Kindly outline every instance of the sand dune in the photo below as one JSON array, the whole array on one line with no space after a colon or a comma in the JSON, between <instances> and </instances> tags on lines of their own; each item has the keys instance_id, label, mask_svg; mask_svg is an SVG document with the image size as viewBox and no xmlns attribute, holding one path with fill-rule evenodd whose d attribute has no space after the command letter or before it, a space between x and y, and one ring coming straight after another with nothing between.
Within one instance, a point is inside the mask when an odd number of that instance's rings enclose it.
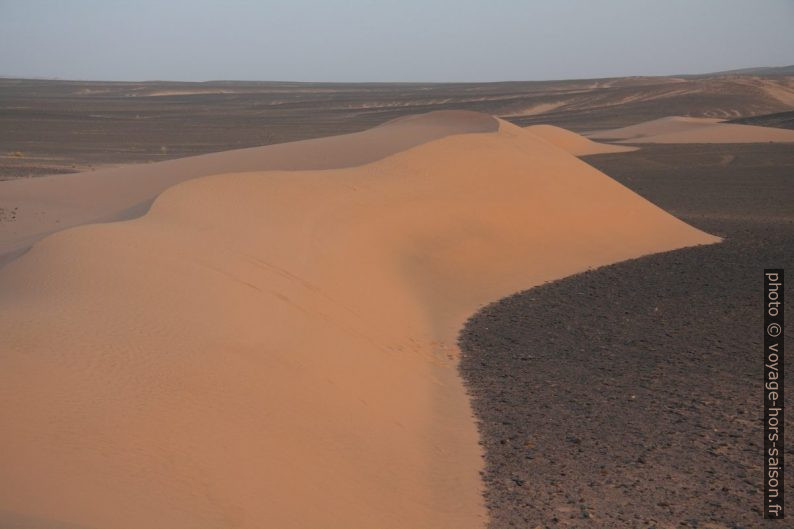
<instances>
[{"instance_id":1,"label":"sand dune","mask_svg":"<svg viewBox=\"0 0 794 529\"><path fill-rule=\"evenodd\" d=\"M622 128L591 132L587 134L588 137L598 139L631 139L654 135L686 131L699 128L709 124L719 123L721 119L703 118L697 118L678 116L671 116L640 123Z\"/></svg>"},{"instance_id":2,"label":"sand dune","mask_svg":"<svg viewBox=\"0 0 794 529\"><path fill-rule=\"evenodd\" d=\"M618 143L747 143L770 142L794 142L794 131L776 128L726 123L716 119L681 117L670 117L650 121L622 128L593 132L588 134L589 138L623 140Z\"/></svg>"},{"instance_id":3,"label":"sand dune","mask_svg":"<svg viewBox=\"0 0 794 529\"><path fill-rule=\"evenodd\" d=\"M595 154L610 153L629 152L637 149L634 147L623 146L598 143L593 141L583 136L562 128L550 125L534 125L522 129L528 132L551 143L576 156L582 156Z\"/></svg>"},{"instance_id":4,"label":"sand dune","mask_svg":"<svg viewBox=\"0 0 794 529\"><path fill-rule=\"evenodd\" d=\"M218 173L263 170L331 169L361 165L437 138L452 134L495 131L498 126L495 118L483 114L466 111L440 111L423 115L398 118L366 132L210 154L156 163L144 167L136 165L76 174L58 175L40 178L0 181L0 210L14 211L14 222L0 222L0 265L47 234L72 226L93 222L124 219L141 215L157 195L167 188L185 180Z\"/></svg>"},{"instance_id":5,"label":"sand dune","mask_svg":"<svg viewBox=\"0 0 794 529\"><path fill-rule=\"evenodd\" d=\"M649 253L718 240L681 222L559 148L502 121L498 131L451 135L430 141L372 163L344 169L231 173L189 180L163 192L143 217L125 222L81 226L48 236L0 271L0 400L0 423L11 435L0 436L0 518L56 521L64 526L112 529L167 528L483 528L486 518L480 494L481 451L465 393L456 373L456 332L480 305L521 289L592 267ZM389 128L358 135L364 150ZM454 115L432 118L440 129L458 128Z\"/></svg>"}]
</instances>

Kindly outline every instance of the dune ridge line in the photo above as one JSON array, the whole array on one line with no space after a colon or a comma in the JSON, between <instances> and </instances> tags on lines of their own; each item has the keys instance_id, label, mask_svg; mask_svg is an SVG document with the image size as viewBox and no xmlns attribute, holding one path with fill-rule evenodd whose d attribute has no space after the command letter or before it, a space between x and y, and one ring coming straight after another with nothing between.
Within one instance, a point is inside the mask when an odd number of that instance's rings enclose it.
<instances>
[{"instance_id":1,"label":"dune ridge line","mask_svg":"<svg viewBox=\"0 0 794 529\"><path fill-rule=\"evenodd\" d=\"M164 190L182 181L214 174L250 171L331 169L362 165L426 142L452 134L495 131L498 127L497 119L481 113L451 110L434 112L424 115L396 118L364 132L214 153L142 165L132 165L73 174L63 174L35 178L0 181L0 208L15 212L14 223L0 223L0 265L12 259L42 237L69 227L94 222L105 222L135 218L146 212L152 200Z\"/></svg>"}]
</instances>

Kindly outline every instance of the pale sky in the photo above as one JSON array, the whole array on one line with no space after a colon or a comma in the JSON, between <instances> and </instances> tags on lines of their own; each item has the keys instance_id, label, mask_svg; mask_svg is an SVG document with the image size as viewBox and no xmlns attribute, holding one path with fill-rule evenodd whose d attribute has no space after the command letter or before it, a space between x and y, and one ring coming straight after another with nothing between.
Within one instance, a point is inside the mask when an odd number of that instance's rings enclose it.
<instances>
[{"instance_id":1,"label":"pale sky","mask_svg":"<svg viewBox=\"0 0 794 529\"><path fill-rule=\"evenodd\" d=\"M290 1L248 0L0 0L0 76L104 80L155 80L418 81L422 82L532 80L699 73L746 67L794 65L794 0L397 0L294 0Z\"/></svg>"}]
</instances>

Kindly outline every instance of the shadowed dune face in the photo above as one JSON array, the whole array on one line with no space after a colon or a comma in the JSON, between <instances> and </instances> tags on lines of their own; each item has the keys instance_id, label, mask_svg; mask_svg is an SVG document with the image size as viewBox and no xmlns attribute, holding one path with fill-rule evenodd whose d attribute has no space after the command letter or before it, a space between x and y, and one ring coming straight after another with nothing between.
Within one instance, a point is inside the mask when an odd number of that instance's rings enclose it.
<instances>
[{"instance_id":1,"label":"shadowed dune face","mask_svg":"<svg viewBox=\"0 0 794 529\"><path fill-rule=\"evenodd\" d=\"M617 129L592 132L587 135L591 138L621 140L620 143L747 143L772 142L794 142L794 131L785 129L728 123L716 119L681 117L676 116L655 120Z\"/></svg>"},{"instance_id":2,"label":"shadowed dune face","mask_svg":"<svg viewBox=\"0 0 794 529\"><path fill-rule=\"evenodd\" d=\"M426 142L453 134L496 131L498 127L496 119L484 114L467 111L439 111L426 114L395 119L366 132L210 154L140 166L132 166L81 173L0 182L0 211L14 212L13 222L0 220L0 265L50 233L81 224L125 219L141 215L157 195L169 187L186 180L218 173L263 170L296 170L341 168L365 164Z\"/></svg>"},{"instance_id":3,"label":"shadowed dune face","mask_svg":"<svg viewBox=\"0 0 794 529\"><path fill-rule=\"evenodd\" d=\"M558 147L505 123L497 131L446 136L364 166L332 170L249 172L208 176L179 184L160 195L146 215L133 221L77 227L48 237L0 271L0 328L5 350L0 361L0 424L10 426L15 435L0 437L0 509L32 517L107 529L248 527L429 528L483 527L486 523L480 488L481 450L465 393L456 373L458 329L475 309L506 294L592 267L646 254L719 240L681 222Z\"/></svg>"}]
</instances>

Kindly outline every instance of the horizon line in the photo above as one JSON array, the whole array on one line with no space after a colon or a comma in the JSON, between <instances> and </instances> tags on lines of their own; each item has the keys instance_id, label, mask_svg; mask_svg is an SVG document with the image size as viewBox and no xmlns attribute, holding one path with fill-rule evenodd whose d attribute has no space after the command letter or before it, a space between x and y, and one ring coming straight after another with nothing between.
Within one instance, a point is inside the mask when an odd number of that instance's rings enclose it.
<instances>
[{"instance_id":1,"label":"horizon line","mask_svg":"<svg viewBox=\"0 0 794 529\"><path fill-rule=\"evenodd\" d=\"M700 73L650 74L639 74L597 77L583 77L536 79L522 79L479 81L423 81L419 80L401 81L313 81L248 79L216 79L194 80L160 79L146 79L128 80L85 78L69 78L54 76L19 76L11 74L0 74L0 79L7 80L53 81L72 82L120 83L182 83L189 84L234 83L313 84L418 84L426 85L467 84L531 83L617 79L638 78L661 78L690 77L720 75L764 75L763 72L753 72L757 70L772 70L794 68L794 63L772 66L750 66L731 69ZM784 73L768 75L788 75Z\"/></svg>"}]
</instances>

